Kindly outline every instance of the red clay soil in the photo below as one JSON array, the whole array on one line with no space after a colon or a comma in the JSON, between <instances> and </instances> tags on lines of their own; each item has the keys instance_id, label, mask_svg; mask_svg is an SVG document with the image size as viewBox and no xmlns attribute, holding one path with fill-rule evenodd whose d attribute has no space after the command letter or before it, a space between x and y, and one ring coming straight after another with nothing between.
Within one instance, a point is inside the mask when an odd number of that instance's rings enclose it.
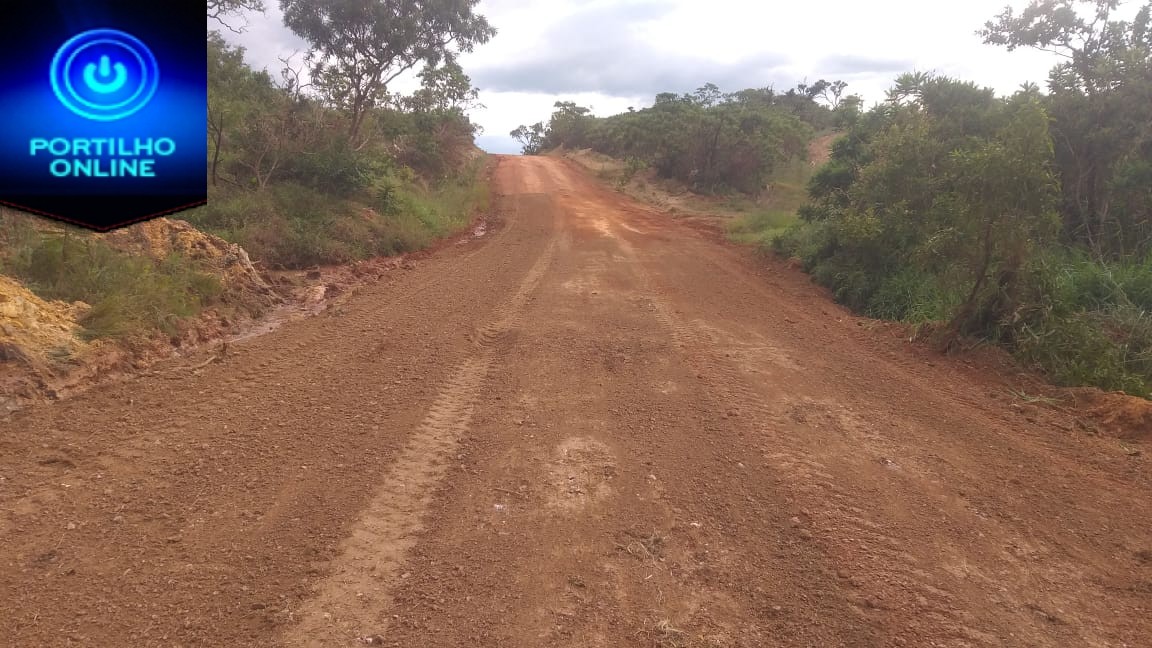
<instances>
[{"instance_id":1,"label":"red clay soil","mask_svg":"<svg viewBox=\"0 0 1152 648\"><path fill-rule=\"evenodd\" d=\"M1083 430L1071 411L1019 403L1002 379L949 358L931 360L901 339L870 328L814 291L806 279L604 189L562 159L502 158L494 177L500 211L486 234L426 256L411 271L388 273L334 309L236 345L228 358L193 371L179 366L20 413L0 427L0 646L358 646L709 646L1147 646L1152 635L1152 481L1138 445Z\"/></svg>"}]
</instances>

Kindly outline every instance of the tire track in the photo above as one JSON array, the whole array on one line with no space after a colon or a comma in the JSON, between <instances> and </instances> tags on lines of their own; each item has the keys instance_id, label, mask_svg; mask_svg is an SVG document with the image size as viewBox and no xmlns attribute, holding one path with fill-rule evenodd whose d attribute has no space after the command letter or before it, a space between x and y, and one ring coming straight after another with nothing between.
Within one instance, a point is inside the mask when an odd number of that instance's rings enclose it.
<instances>
[{"instance_id":1,"label":"tire track","mask_svg":"<svg viewBox=\"0 0 1152 648\"><path fill-rule=\"evenodd\" d=\"M522 311L554 258L558 235L554 226L547 245L508 302L495 309L496 321L478 330L475 354L461 361L436 397L427 414L390 467L378 491L353 527L313 597L291 615L298 621L283 637L284 644L312 648L327 648L374 641L386 634L391 591L409 551L418 541L426 511L434 501L439 482L445 477L451 464L450 456L469 428L476 403L495 358L498 342L520 325Z\"/></svg>"},{"instance_id":2,"label":"tire track","mask_svg":"<svg viewBox=\"0 0 1152 648\"><path fill-rule=\"evenodd\" d=\"M814 457L809 450L790 442L787 431L791 425L777 409L765 403L763 396L749 383L746 374L717 351L705 328L685 322L657 297L658 293L644 270L638 266L638 273L650 296L650 307L655 317L670 333L673 342L694 369L707 391L724 407L738 412L739 418L733 422L749 428L751 438L763 442L773 450L763 455L770 468L779 474L798 499L796 508L802 517L800 523L806 536L829 552L848 551L851 563L869 564L884 571L888 585L898 585L908 600L885 603L869 595L869 583L855 583L861 590L848 599L866 618L894 607L931 617L961 645L1001 645L999 639L974 627L976 620L958 612L954 606L955 597L940 584L927 582L930 576L900 540L883 532L884 526L869 516L849 490L850 486L837 484L834 471Z\"/></svg>"}]
</instances>

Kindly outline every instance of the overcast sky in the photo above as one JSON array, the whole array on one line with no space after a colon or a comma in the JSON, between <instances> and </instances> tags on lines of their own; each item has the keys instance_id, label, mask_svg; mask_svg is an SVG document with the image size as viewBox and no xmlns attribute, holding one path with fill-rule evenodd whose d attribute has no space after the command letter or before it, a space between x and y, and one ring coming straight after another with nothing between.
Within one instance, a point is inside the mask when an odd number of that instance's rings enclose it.
<instances>
[{"instance_id":1,"label":"overcast sky","mask_svg":"<svg viewBox=\"0 0 1152 648\"><path fill-rule=\"evenodd\" d=\"M803 81L844 79L849 91L863 95L868 106L881 99L896 75L913 70L932 71L971 80L1008 94L1026 80L1043 84L1056 60L1052 54L1021 50L1013 52L982 44L974 32L1009 3L1019 8L1026 0L805 0L794 2L727 0L482 0L479 10L500 31L493 40L460 59L486 107L473 111L472 118L485 129L477 144L491 152L519 152L508 132L522 124L546 120L556 100L568 100L592 107L595 114L607 115L651 104L657 92L688 92L710 81L727 91L772 85L781 92ZM268 14L247 16L247 29L242 35L226 34L232 42L246 47L249 64L276 73L281 67L277 59L307 46L283 26L277 0L268 0Z\"/></svg>"}]
</instances>

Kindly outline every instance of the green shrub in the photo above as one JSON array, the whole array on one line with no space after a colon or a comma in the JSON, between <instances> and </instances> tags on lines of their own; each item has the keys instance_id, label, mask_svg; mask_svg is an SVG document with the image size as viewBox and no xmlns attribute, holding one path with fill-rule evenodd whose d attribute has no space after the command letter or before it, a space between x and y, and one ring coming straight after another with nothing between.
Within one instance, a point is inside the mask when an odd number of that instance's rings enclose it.
<instances>
[{"instance_id":1,"label":"green shrub","mask_svg":"<svg viewBox=\"0 0 1152 648\"><path fill-rule=\"evenodd\" d=\"M371 185L372 179L386 164L387 158L373 159L364 153L352 150L344 138L334 138L319 150L303 152L288 158L279 174L286 185L298 185L338 198L347 198Z\"/></svg>"},{"instance_id":2,"label":"green shrub","mask_svg":"<svg viewBox=\"0 0 1152 648\"><path fill-rule=\"evenodd\" d=\"M349 209L344 201L338 200L305 186L292 184L276 184L261 193L236 190L218 192L211 196L207 206L186 213L185 218L194 225L208 232L241 245L256 259L271 267L284 268L299 268L324 263L338 263L360 257L350 251L346 241L335 240L329 231L335 221Z\"/></svg>"},{"instance_id":3,"label":"green shrub","mask_svg":"<svg viewBox=\"0 0 1152 648\"><path fill-rule=\"evenodd\" d=\"M1099 309L1114 305L1130 305L1147 310L1152 310L1152 262L1122 262L1102 263L1092 260L1083 253L1075 254L1066 253L1058 257L1053 257L1044 261L1049 265L1059 267L1059 279L1055 287L1062 302L1076 308Z\"/></svg>"}]
</instances>

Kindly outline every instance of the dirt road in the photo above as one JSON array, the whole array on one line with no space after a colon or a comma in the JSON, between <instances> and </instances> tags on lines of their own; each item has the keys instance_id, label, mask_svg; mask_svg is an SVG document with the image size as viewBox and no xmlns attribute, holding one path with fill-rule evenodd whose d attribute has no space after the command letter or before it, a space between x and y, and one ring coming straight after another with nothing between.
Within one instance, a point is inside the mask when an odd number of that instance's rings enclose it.
<instances>
[{"instance_id":1,"label":"dirt road","mask_svg":"<svg viewBox=\"0 0 1152 648\"><path fill-rule=\"evenodd\" d=\"M349 299L337 310L243 343L228 359L193 374L178 367L20 414L0 427L0 646L509 646L613 647L622 646L1152 646L1152 490L1145 456L1126 443L1087 434L1063 413L1020 404L997 379L880 334L821 297L804 278L604 189L561 160L503 157L495 173L499 213L485 236L453 243Z\"/></svg>"}]
</instances>

